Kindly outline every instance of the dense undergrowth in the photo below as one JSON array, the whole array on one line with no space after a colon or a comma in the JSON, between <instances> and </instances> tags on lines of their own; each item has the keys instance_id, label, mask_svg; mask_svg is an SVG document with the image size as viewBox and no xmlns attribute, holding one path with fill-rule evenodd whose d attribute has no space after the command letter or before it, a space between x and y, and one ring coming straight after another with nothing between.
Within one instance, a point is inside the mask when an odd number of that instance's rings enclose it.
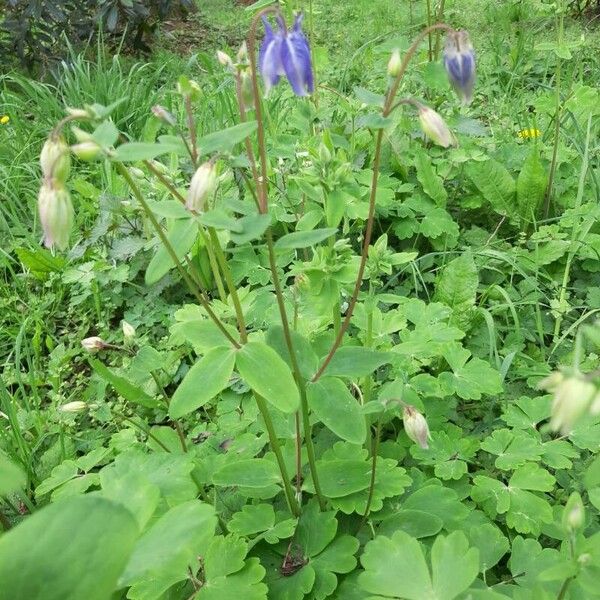
<instances>
[{"instance_id":1,"label":"dense undergrowth","mask_svg":"<svg viewBox=\"0 0 600 600\"><path fill-rule=\"evenodd\" d=\"M0 176L0 366L0 599L290 599L580 599L600 597L600 419L598 407L600 272L599 36L592 23L574 19L543 0L500 2L405 2L402 11L384 0L288 3L282 10L289 19L294 8L305 9L304 30L311 39L317 87L311 98L298 98L281 82L262 102L262 122L247 99L240 117L235 74L249 74L245 56L241 71L224 69L217 60L215 40L244 38L254 12L216 0L193 17L210 25L202 47L183 57L162 49L145 62L129 57L108 57L101 43L79 55L74 49L43 83L13 70L0 78ZM477 56L477 83L471 105L458 105L441 62L444 35L426 36L404 78L398 96L429 105L444 117L458 144L443 148L424 137L414 107L408 103L388 112L388 61L395 48L405 57L415 35L437 19L469 30ZM68 109L86 109L78 131L66 123L63 132L69 144L92 142L98 155L92 163L73 156L68 186L76 212L68 250L43 249L36 200L40 184L39 150ZM194 214L184 208L195 169L206 161L216 169L215 191ZM352 298L372 205L373 227L356 307ZM339 350L331 352L349 309L354 313ZM162 38L162 46L182 47L176 31ZM257 128L264 129L266 178L262 178L262 149Z\"/></svg>"}]
</instances>

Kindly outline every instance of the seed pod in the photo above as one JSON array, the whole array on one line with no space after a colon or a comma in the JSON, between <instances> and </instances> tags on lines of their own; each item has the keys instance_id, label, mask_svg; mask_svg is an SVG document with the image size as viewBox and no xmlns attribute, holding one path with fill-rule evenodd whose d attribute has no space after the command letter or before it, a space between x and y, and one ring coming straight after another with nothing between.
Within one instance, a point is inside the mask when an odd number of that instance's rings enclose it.
<instances>
[{"instance_id":1,"label":"seed pod","mask_svg":"<svg viewBox=\"0 0 600 600\"><path fill-rule=\"evenodd\" d=\"M426 449L428 448L428 440L430 436L428 425L425 417L412 406L410 405L406 405L403 410L403 418L404 428L407 435L411 440L418 444L421 448Z\"/></svg>"},{"instance_id":2,"label":"seed pod","mask_svg":"<svg viewBox=\"0 0 600 600\"><path fill-rule=\"evenodd\" d=\"M419 106L419 120L424 134L436 144L446 148L454 144L455 139L442 117L436 111L424 106Z\"/></svg>"},{"instance_id":3,"label":"seed pod","mask_svg":"<svg viewBox=\"0 0 600 600\"><path fill-rule=\"evenodd\" d=\"M52 249L55 247L63 251L68 245L68 241L74 218L74 212L69 192L61 185L57 186L54 182L50 183L46 182L41 187L38 198L38 209L41 223L44 234L44 245L48 248Z\"/></svg>"},{"instance_id":4,"label":"seed pod","mask_svg":"<svg viewBox=\"0 0 600 600\"><path fill-rule=\"evenodd\" d=\"M68 146L62 137L55 137L51 136L46 141L42 149L40 156L40 162L43 178L47 180L54 180L63 185L68 178L70 173L70 154Z\"/></svg>"},{"instance_id":5,"label":"seed pod","mask_svg":"<svg viewBox=\"0 0 600 600\"><path fill-rule=\"evenodd\" d=\"M202 212L206 204L208 198L214 189L217 179L215 166L212 161L208 161L200 166L195 173L191 181L186 201L186 208L191 211L196 212Z\"/></svg>"}]
</instances>

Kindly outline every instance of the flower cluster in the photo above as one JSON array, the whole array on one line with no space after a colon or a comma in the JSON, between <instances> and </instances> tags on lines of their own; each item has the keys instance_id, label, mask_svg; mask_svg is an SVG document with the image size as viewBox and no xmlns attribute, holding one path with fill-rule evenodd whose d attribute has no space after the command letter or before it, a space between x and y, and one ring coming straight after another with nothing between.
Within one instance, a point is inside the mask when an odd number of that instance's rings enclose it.
<instances>
[{"instance_id":1,"label":"flower cluster","mask_svg":"<svg viewBox=\"0 0 600 600\"><path fill-rule=\"evenodd\" d=\"M297 14L292 27L288 30L282 15L277 16L277 28L275 32L264 16L263 21L265 28L265 36L259 51L259 68L263 78L267 95L271 88L278 84L283 75L287 78L295 94L299 96L306 96L313 92L314 84L312 68L311 53L308 41L302 30L303 14Z\"/></svg>"}]
</instances>

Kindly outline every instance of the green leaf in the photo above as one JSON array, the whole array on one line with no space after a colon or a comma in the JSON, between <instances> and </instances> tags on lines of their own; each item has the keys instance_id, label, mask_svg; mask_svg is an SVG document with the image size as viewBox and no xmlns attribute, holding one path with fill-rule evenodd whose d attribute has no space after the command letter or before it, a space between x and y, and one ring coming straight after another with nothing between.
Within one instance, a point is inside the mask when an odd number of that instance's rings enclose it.
<instances>
[{"instance_id":1,"label":"green leaf","mask_svg":"<svg viewBox=\"0 0 600 600\"><path fill-rule=\"evenodd\" d=\"M185 580L188 576L188 566L196 565L196 557L205 553L213 536L217 520L212 506L194 499L172 508L158 519L138 540L125 571L119 581L120 587L131 586L128 597L134 599L143 599L148 600L161 597L166 590L179 581Z\"/></svg>"},{"instance_id":2,"label":"green leaf","mask_svg":"<svg viewBox=\"0 0 600 600\"><path fill-rule=\"evenodd\" d=\"M205 225L216 229L232 231L237 233L241 233L243 229L242 223L236 219L229 216L224 212L218 209L214 209L201 214L197 217L198 221Z\"/></svg>"},{"instance_id":3,"label":"green leaf","mask_svg":"<svg viewBox=\"0 0 600 600\"><path fill-rule=\"evenodd\" d=\"M276 465L268 460L255 458L257 459L253 459L237 460L236 462L227 464L216 471L213 475L213 483L217 485L226 486L236 486L252 488L260 488L281 482L281 476Z\"/></svg>"},{"instance_id":4,"label":"green leaf","mask_svg":"<svg viewBox=\"0 0 600 600\"><path fill-rule=\"evenodd\" d=\"M510 545L508 540L499 528L491 523L485 523L470 528L466 533L469 539L470 544L479 550L479 571L482 573L489 570L497 564L500 560L510 549Z\"/></svg>"},{"instance_id":5,"label":"green leaf","mask_svg":"<svg viewBox=\"0 0 600 600\"><path fill-rule=\"evenodd\" d=\"M44 248L37 248L33 250L25 248L16 248L15 252L25 268L28 269L38 276L52 272L60 272L66 264L66 260L60 255L53 256L51 252Z\"/></svg>"},{"instance_id":6,"label":"green leaf","mask_svg":"<svg viewBox=\"0 0 600 600\"><path fill-rule=\"evenodd\" d=\"M134 142L127 142L117 147L111 159L116 162L136 162L146 160L150 160L167 153L178 152L181 148L180 144L156 143Z\"/></svg>"},{"instance_id":7,"label":"green leaf","mask_svg":"<svg viewBox=\"0 0 600 600\"><path fill-rule=\"evenodd\" d=\"M216 347L226 345L230 343L223 333L212 320L202 317L203 318L184 318L172 325L171 332L175 335L180 335L184 340L192 345L197 353L204 354ZM237 334L236 329L225 323L225 329L235 338Z\"/></svg>"},{"instance_id":8,"label":"green leaf","mask_svg":"<svg viewBox=\"0 0 600 600\"><path fill-rule=\"evenodd\" d=\"M436 205L445 208L448 195L444 187L442 179L435 173L432 165L430 156L422 150L415 151L415 163L417 174L417 178L426 194L435 201Z\"/></svg>"},{"instance_id":9,"label":"green leaf","mask_svg":"<svg viewBox=\"0 0 600 600\"><path fill-rule=\"evenodd\" d=\"M462 532L456 531L447 536L437 536L431 551L431 577L419 542L403 531L397 531L392 538L378 536L367 544L361 560L366 571L359 576L359 584L365 591L383 596L411 600L422 600L426 598L434 598L438 600L452 600L469 587L478 574L478 549L468 547L468 541Z\"/></svg>"},{"instance_id":10,"label":"green leaf","mask_svg":"<svg viewBox=\"0 0 600 600\"><path fill-rule=\"evenodd\" d=\"M346 496L368 488L370 481L370 470L365 462L361 460L323 460L318 462L317 470L324 495L330 498L336 498Z\"/></svg>"},{"instance_id":11,"label":"green leaf","mask_svg":"<svg viewBox=\"0 0 600 600\"><path fill-rule=\"evenodd\" d=\"M428 537L436 534L440 532L443 526L443 521L435 515L422 511L410 509L402 509L381 522L378 529L378 534L391 537L395 531L401 530L415 538Z\"/></svg>"},{"instance_id":12,"label":"green leaf","mask_svg":"<svg viewBox=\"0 0 600 600\"><path fill-rule=\"evenodd\" d=\"M236 351L236 366L241 376L254 392L262 396L274 406L284 412L290 413L296 411L299 405L299 393L291 372L288 366L275 350L263 342L249 342Z\"/></svg>"},{"instance_id":13,"label":"green leaf","mask_svg":"<svg viewBox=\"0 0 600 600\"><path fill-rule=\"evenodd\" d=\"M235 362L235 351L230 347L216 347L211 350L192 366L173 395L169 408L169 415L175 419L179 418L197 409L205 404L228 386Z\"/></svg>"},{"instance_id":14,"label":"green leaf","mask_svg":"<svg viewBox=\"0 0 600 600\"><path fill-rule=\"evenodd\" d=\"M319 360L309 341L298 332L291 330L290 332L292 344L300 372L305 379L309 380L317 370L319 365ZM278 352L291 369L292 365L289 350L285 340L284 331L282 325L274 325L267 330L266 339L267 343Z\"/></svg>"},{"instance_id":15,"label":"green leaf","mask_svg":"<svg viewBox=\"0 0 600 600\"><path fill-rule=\"evenodd\" d=\"M516 185L514 179L503 165L492 159L483 162L471 161L466 164L466 172L479 191L497 213L503 216L512 217L515 211L515 197Z\"/></svg>"},{"instance_id":16,"label":"green leaf","mask_svg":"<svg viewBox=\"0 0 600 600\"><path fill-rule=\"evenodd\" d=\"M2 452L0 450L0 496L6 496L23 488L26 483L26 476L24 472Z\"/></svg>"},{"instance_id":17,"label":"green leaf","mask_svg":"<svg viewBox=\"0 0 600 600\"><path fill-rule=\"evenodd\" d=\"M333 376L355 378L364 377L369 375L382 365L390 362L394 355L387 352L382 352L359 346L343 346L337 350L325 371L328 376Z\"/></svg>"},{"instance_id":18,"label":"green leaf","mask_svg":"<svg viewBox=\"0 0 600 600\"><path fill-rule=\"evenodd\" d=\"M197 145L200 156L217 152L228 152L232 150L236 144L241 142L252 134L257 129L257 125L256 121L248 121L207 135L198 139Z\"/></svg>"},{"instance_id":19,"label":"green leaf","mask_svg":"<svg viewBox=\"0 0 600 600\"><path fill-rule=\"evenodd\" d=\"M308 231L296 231L289 234L285 235L276 241L275 246L276 250L285 250L310 247L315 245L333 235L337 232L337 228L329 228L315 229Z\"/></svg>"},{"instance_id":20,"label":"green leaf","mask_svg":"<svg viewBox=\"0 0 600 600\"><path fill-rule=\"evenodd\" d=\"M189 252L197 238L198 234L198 225L192 218L187 219L177 219L172 221L166 233L166 237L173 248L179 261ZM152 285L157 282L173 268L176 266L171 256L165 246L161 243L146 269L145 278L146 285Z\"/></svg>"},{"instance_id":21,"label":"green leaf","mask_svg":"<svg viewBox=\"0 0 600 600\"><path fill-rule=\"evenodd\" d=\"M350 393L346 385L339 379L332 377L325 377L307 386L308 399L311 410L324 425L339 437L349 442L359 444L364 443L366 432L365 419L357 401Z\"/></svg>"},{"instance_id":22,"label":"green leaf","mask_svg":"<svg viewBox=\"0 0 600 600\"><path fill-rule=\"evenodd\" d=\"M245 505L240 512L235 513L231 518L228 525L231 531L241 536L247 536L265 531L271 528L275 522L275 512L272 506L268 504L260 504L258 505Z\"/></svg>"},{"instance_id":23,"label":"green leaf","mask_svg":"<svg viewBox=\"0 0 600 600\"><path fill-rule=\"evenodd\" d=\"M127 401L150 408L156 408L160 405L158 401L126 379L116 374L102 363L94 359L87 359L95 372L114 387L115 391Z\"/></svg>"},{"instance_id":24,"label":"green leaf","mask_svg":"<svg viewBox=\"0 0 600 600\"><path fill-rule=\"evenodd\" d=\"M117 586L117 579L125 567L138 535L137 525L129 511L119 505L100 497L87 495L73 498L52 504L38 511L16 527L0 537L0 600L109 600Z\"/></svg>"},{"instance_id":25,"label":"green leaf","mask_svg":"<svg viewBox=\"0 0 600 600\"><path fill-rule=\"evenodd\" d=\"M231 229L230 232L230 237L234 243L240 245L261 237L266 230L270 223L271 219L268 214L255 214L245 216L238 220L237 221L237 230Z\"/></svg>"},{"instance_id":26,"label":"green leaf","mask_svg":"<svg viewBox=\"0 0 600 600\"><path fill-rule=\"evenodd\" d=\"M92 134L93 140L100 146L104 148L111 148L117 141L119 136L119 132L112 120L105 120L96 128Z\"/></svg>"},{"instance_id":27,"label":"green leaf","mask_svg":"<svg viewBox=\"0 0 600 600\"><path fill-rule=\"evenodd\" d=\"M393 120L388 117L384 117L378 113L368 114L359 116L356 120L356 127L358 128L362 127L376 130L380 129L384 129L392 124Z\"/></svg>"},{"instance_id":28,"label":"green leaf","mask_svg":"<svg viewBox=\"0 0 600 600\"><path fill-rule=\"evenodd\" d=\"M464 331L468 330L473 314L479 282L478 271L470 251L449 262L444 268L436 281L434 300L448 305L454 311L448 324L455 325Z\"/></svg>"},{"instance_id":29,"label":"green leaf","mask_svg":"<svg viewBox=\"0 0 600 600\"><path fill-rule=\"evenodd\" d=\"M531 222L535 220L537 215L537 211L543 201L547 186L547 175L540 158L540 151L538 145L534 144L530 152L524 161L523 166L518 176L516 185L517 205L520 217L526 222Z\"/></svg>"}]
</instances>

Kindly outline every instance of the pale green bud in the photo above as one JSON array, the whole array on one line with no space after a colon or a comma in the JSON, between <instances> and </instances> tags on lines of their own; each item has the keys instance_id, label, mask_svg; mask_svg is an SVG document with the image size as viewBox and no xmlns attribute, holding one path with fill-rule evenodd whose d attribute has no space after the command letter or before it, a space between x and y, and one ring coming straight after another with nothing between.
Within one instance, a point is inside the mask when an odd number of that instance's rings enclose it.
<instances>
[{"instance_id":1,"label":"pale green bud","mask_svg":"<svg viewBox=\"0 0 600 600\"><path fill-rule=\"evenodd\" d=\"M45 182L40 189L38 197L38 209L41 223L44 234L44 245L48 248L52 249L56 247L60 250L64 250L67 246L74 218L74 212L69 192L62 185L58 185L54 182Z\"/></svg>"},{"instance_id":2,"label":"pale green bud","mask_svg":"<svg viewBox=\"0 0 600 600\"><path fill-rule=\"evenodd\" d=\"M321 162L325 164L327 164L331 161L332 157L331 153L328 147L323 143L321 143L319 147L319 157Z\"/></svg>"},{"instance_id":3,"label":"pale green bud","mask_svg":"<svg viewBox=\"0 0 600 600\"><path fill-rule=\"evenodd\" d=\"M91 141L85 141L71 146L71 150L74 155L78 158L83 161L88 162L95 160L100 155L101 151L101 147L95 142L90 140Z\"/></svg>"},{"instance_id":4,"label":"pale green bud","mask_svg":"<svg viewBox=\"0 0 600 600\"><path fill-rule=\"evenodd\" d=\"M240 74L240 81L241 95L244 106L247 109L252 109L254 106L254 93L252 80L249 69L244 69Z\"/></svg>"},{"instance_id":5,"label":"pale green bud","mask_svg":"<svg viewBox=\"0 0 600 600\"><path fill-rule=\"evenodd\" d=\"M577 492L572 492L569 498L563 512L562 524L564 529L571 532L579 530L584 525L585 519L585 509L580 494Z\"/></svg>"},{"instance_id":6,"label":"pale green bud","mask_svg":"<svg viewBox=\"0 0 600 600\"><path fill-rule=\"evenodd\" d=\"M216 53L217 57L218 60L221 65L229 69L233 70L234 67L233 62L230 56L226 53L220 50L219 49Z\"/></svg>"},{"instance_id":7,"label":"pale green bud","mask_svg":"<svg viewBox=\"0 0 600 600\"><path fill-rule=\"evenodd\" d=\"M123 334L125 341L132 341L136 334L136 331L134 327L126 321L124 319L122 322L122 328Z\"/></svg>"},{"instance_id":8,"label":"pale green bud","mask_svg":"<svg viewBox=\"0 0 600 600\"><path fill-rule=\"evenodd\" d=\"M402 62L400 55L399 49L394 49L390 58L387 68L388 74L392 77L397 77L400 71L401 66Z\"/></svg>"},{"instance_id":9,"label":"pale green bud","mask_svg":"<svg viewBox=\"0 0 600 600\"><path fill-rule=\"evenodd\" d=\"M422 105L419 109L419 118L424 134L436 144L446 148L454 144L455 140L453 135L450 131L442 117L435 111Z\"/></svg>"},{"instance_id":10,"label":"pale green bud","mask_svg":"<svg viewBox=\"0 0 600 600\"><path fill-rule=\"evenodd\" d=\"M245 41L241 44L237 54L237 59L239 63L243 63L247 62L248 58L248 56L247 45Z\"/></svg>"},{"instance_id":11,"label":"pale green bud","mask_svg":"<svg viewBox=\"0 0 600 600\"><path fill-rule=\"evenodd\" d=\"M576 375L567 378L555 389L554 398L551 409L551 420L550 427L555 431L560 430L561 434L565 435L569 434L580 417L584 415L589 408L596 391L595 387L591 382L587 381L580 376Z\"/></svg>"},{"instance_id":12,"label":"pale green bud","mask_svg":"<svg viewBox=\"0 0 600 600\"><path fill-rule=\"evenodd\" d=\"M72 413L76 413L81 412L87 408L86 403L81 401L74 401L63 405L59 407L59 412Z\"/></svg>"},{"instance_id":13,"label":"pale green bud","mask_svg":"<svg viewBox=\"0 0 600 600\"><path fill-rule=\"evenodd\" d=\"M55 180L63 185L68 178L70 173L70 155L68 146L62 137L55 137L51 136L46 141L42 149L40 156L40 162L43 178L47 180Z\"/></svg>"},{"instance_id":14,"label":"pale green bud","mask_svg":"<svg viewBox=\"0 0 600 600\"><path fill-rule=\"evenodd\" d=\"M405 405L403 411L403 418L404 428L407 435L411 440L418 444L421 448L426 449L428 448L428 440L430 436L428 425L425 417L412 406L410 405Z\"/></svg>"},{"instance_id":15,"label":"pale green bud","mask_svg":"<svg viewBox=\"0 0 600 600\"><path fill-rule=\"evenodd\" d=\"M203 210L210 195L213 191L216 184L217 178L215 166L212 161L208 161L200 166L195 173L191 181L186 201L186 209L197 213Z\"/></svg>"}]
</instances>

